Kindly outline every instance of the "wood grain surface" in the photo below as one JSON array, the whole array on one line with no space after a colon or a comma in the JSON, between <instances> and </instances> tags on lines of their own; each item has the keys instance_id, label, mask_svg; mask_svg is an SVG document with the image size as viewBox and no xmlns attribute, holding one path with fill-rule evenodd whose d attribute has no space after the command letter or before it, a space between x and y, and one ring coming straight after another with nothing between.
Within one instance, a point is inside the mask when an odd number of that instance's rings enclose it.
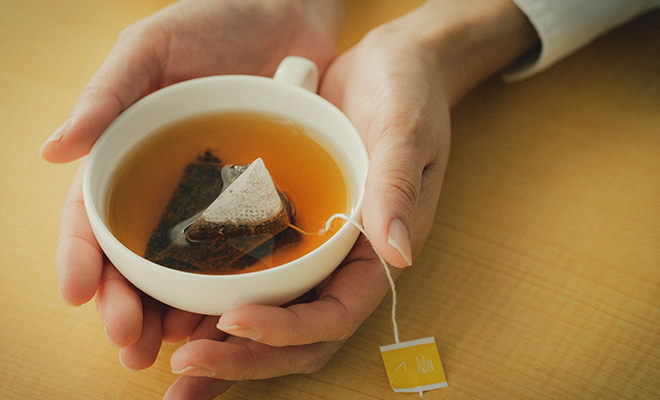
<instances>
[{"instance_id":1,"label":"wood grain surface","mask_svg":"<svg viewBox=\"0 0 660 400\"><path fill-rule=\"evenodd\" d=\"M433 229L421 257L398 279L400 339L404 340L435 336L450 387L425 393L426 399L660 399L660 50L660 13L653 13L615 30L546 71L520 83L506 84L496 77L477 88L454 109L452 155ZM159 399L176 377L170 372L169 357L177 345L165 345L154 367L138 372L124 370L118 361L118 350L107 342L93 303L77 308L67 307L59 298L54 264L59 212L77 163L53 166L38 158L39 145L66 119L81 88L99 66L122 28L172 2L168 1L67 0L58 2L5 0L0 5L0 215L0 397L6 399ZM323 370L315 374L237 383L221 399L396 399L420 397L391 392L377 347L392 343L389 296ZM413 8L417 2L348 0L345 29L340 40L342 50L352 46L370 29Z\"/></svg>"}]
</instances>

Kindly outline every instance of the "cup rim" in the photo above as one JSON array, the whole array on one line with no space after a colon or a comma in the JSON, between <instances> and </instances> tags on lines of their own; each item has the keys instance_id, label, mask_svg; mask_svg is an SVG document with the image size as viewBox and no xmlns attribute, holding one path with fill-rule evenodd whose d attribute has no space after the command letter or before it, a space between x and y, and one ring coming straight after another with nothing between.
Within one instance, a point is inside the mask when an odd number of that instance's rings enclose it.
<instances>
[{"instance_id":1,"label":"cup rim","mask_svg":"<svg viewBox=\"0 0 660 400\"><path fill-rule=\"evenodd\" d=\"M147 259L126 247L110 230L99 209L105 206L94 202L95 197L91 191L94 187L93 174L96 170L99 156L104 150L107 142L111 140L111 133L146 107L151 107L163 98L177 96L178 92L193 90L198 87L208 85L221 85L225 82L240 82L256 86L263 85L278 87L315 102L319 102L333 114L333 118L340 119L342 124L352 128L360 145L358 150L365 168L364 177L355 183L359 189L355 195L355 202L347 213L354 220L360 221L364 194L364 186L368 165L368 157L366 148L355 128L346 115L330 102L318 95L303 88L266 77L249 75L215 75L188 80L173 84L151 93L137 101L121 113L106 129L93 146L87 158L83 179L83 194L86 211L95 235L102 235L117 251L139 263L151 272L163 275L169 275L178 279L212 281L240 280L249 277L261 277L283 273L300 265L305 265L307 261L356 228L349 223L344 223L339 230L319 246L298 258L285 263L261 270L234 274L204 274L179 270L163 266ZM189 113L185 118L207 114L207 111ZM151 130L139 139L142 140L155 132ZM125 151L117 157L121 159L129 152ZM115 165L109 175L115 174L117 169ZM107 192L100 197L107 201ZM164 122L160 128L169 124ZM108 188L96 188L107 191ZM115 164L121 165L121 160Z\"/></svg>"}]
</instances>

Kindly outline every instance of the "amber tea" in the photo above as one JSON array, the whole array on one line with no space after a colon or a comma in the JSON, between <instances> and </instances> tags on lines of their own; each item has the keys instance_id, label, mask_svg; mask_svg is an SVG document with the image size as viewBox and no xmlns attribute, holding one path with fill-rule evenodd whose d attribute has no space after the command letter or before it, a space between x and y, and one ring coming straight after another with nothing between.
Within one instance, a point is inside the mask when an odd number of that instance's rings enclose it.
<instances>
[{"instance_id":1,"label":"amber tea","mask_svg":"<svg viewBox=\"0 0 660 400\"><path fill-rule=\"evenodd\" d=\"M347 212L348 198L345 181L339 165L327 151L305 133L307 128L275 116L251 113L223 113L195 117L169 126L151 136L123 161L113 180L108 199L108 226L115 236L132 251L143 256L153 241L153 235L167 210L171 209L173 196L187 196L208 206L219 193L217 178L206 178L219 176L219 165L246 166L259 157L263 160L278 190L293 209L293 223L301 230L315 232L323 228L327 219L333 214ZM276 246L272 254L262 252L235 272L251 272L279 265L300 257L321 245L340 227L339 221L326 235L297 235L289 230L281 242L287 246ZM199 175L193 186L182 184L182 177L188 174ZM212 169L214 173L206 174L206 169Z\"/></svg>"}]
</instances>

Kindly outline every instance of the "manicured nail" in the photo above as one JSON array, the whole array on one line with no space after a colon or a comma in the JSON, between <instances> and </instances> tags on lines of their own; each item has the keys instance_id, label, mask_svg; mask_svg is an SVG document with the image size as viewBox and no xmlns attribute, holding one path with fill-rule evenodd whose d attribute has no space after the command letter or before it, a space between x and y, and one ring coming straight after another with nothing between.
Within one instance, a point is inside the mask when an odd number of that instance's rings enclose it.
<instances>
[{"instance_id":1,"label":"manicured nail","mask_svg":"<svg viewBox=\"0 0 660 400\"><path fill-rule=\"evenodd\" d=\"M190 376L211 377L215 377L215 372L208 369L202 367L192 366L188 366L180 370L171 370L174 374Z\"/></svg>"},{"instance_id":2,"label":"manicured nail","mask_svg":"<svg viewBox=\"0 0 660 400\"><path fill-rule=\"evenodd\" d=\"M40 149L40 155L46 147L52 143L58 142L62 139L72 122L72 118L70 118L56 130L43 144Z\"/></svg>"},{"instance_id":3,"label":"manicured nail","mask_svg":"<svg viewBox=\"0 0 660 400\"><path fill-rule=\"evenodd\" d=\"M114 342L108 334L108 331L106 326L103 326L105 335L106 335L106 338L110 344L120 349L124 347L118 345L118 344Z\"/></svg>"},{"instance_id":4,"label":"manicured nail","mask_svg":"<svg viewBox=\"0 0 660 400\"><path fill-rule=\"evenodd\" d=\"M388 244L396 249L401 255L409 267L412 263L412 254L410 241L407 229L401 220L395 218L390 223L388 235Z\"/></svg>"},{"instance_id":5,"label":"manicured nail","mask_svg":"<svg viewBox=\"0 0 660 400\"><path fill-rule=\"evenodd\" d=\"M61 287L58 288L58 289L61 300L67 305L73 307L79 307L80 305L75 304L68 301L63 295L61 291Z\"/></svg>"},{"instance_id":6,"label":"manicured nail","mask_svg":"<svg viewBox=\"0 0 660 400\"><path fill-rule=\"evenodd\" d=\"M251 328L238 325L224 326L223 327L219 322L217 326L218 329L231 335L246 338L253 340L257 340L260 338L260 334L258 332Z\"/></svg>"},{"instance_id":7,"label":"manicured nail","mask_svg":"<svg viewBox=\"0 0 660 400\"><path fill-rule=\"evenodd\" d=\"M123 352L120 349L119 356L119 361L121 366L128 371L134 372L138 370L137 369L131 368L126 365L122 357Z\"/></svg>"}]
</instances>

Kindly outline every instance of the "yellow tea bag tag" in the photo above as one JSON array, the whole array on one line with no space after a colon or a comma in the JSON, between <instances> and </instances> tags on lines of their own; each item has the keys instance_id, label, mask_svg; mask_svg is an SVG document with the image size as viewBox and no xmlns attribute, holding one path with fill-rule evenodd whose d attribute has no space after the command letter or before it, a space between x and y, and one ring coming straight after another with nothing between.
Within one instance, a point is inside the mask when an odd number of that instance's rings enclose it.
<instances>
[{"instance_id":1,"label":"yellow tea bag tag","mask_svg":"<svg viewBox=\"0 0 660 400\"><path fill-rule=\"evenodd\" d=\"M448 386L434 337L430 337L404 342L399 341L398 325L396 319L396 302L397 294L394 281L388 265L381 255L374 250L384 268L391 287L392 297L392 308L391 315L395 344L380 347L381 353L390 384L394 392L407 393L418 393L423 397L423 392ZM337 218L341 218L354 225L367 238L365 230L358 222L343 214L334 214L326 223L326 227L317 234L322 234L328 231L332 221Z\"/></svg>"},{"instance_id":2,"label":"yellow tea bag tag","mask_svg":"<svg viewBox=\"0 0 660 400\"><path fill-rule=\"evenodd\" d=\"M419 392L421 396L426 391L447 387L447 383L435 341L433 337L420 339L388 345L380 347L381 353L389 381L394 392L409 393Z\"/></svg>"}]
</instances>

